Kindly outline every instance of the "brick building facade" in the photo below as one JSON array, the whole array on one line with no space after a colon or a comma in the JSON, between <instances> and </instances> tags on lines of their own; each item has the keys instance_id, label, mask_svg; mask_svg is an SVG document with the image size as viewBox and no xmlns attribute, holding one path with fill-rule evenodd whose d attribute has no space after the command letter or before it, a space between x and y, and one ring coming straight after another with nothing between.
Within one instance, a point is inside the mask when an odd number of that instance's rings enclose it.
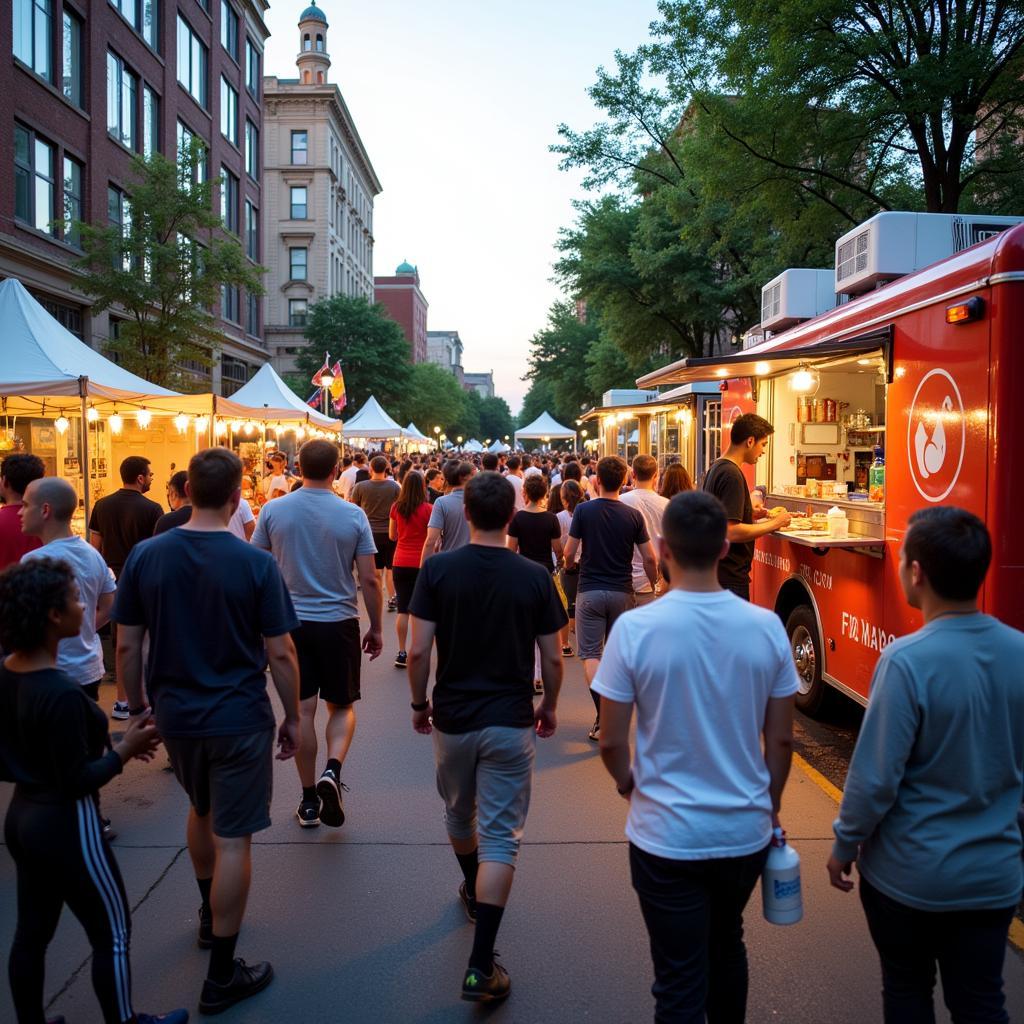
<instances>
[{"instance_id":1,"label":"brick building facade","mask_svg":"<svg viewBox=\"0 0 1024 1024\"><path fill-rule=\"evenodd\" d=\"M68 329L97 349L117 330L117 312L92 314L87 299L76 290L72 263L80 254L73 233L51 225L54 219L79 219L90 223L125 222L131 154L158 151L174 159L184 135L200 137L208 148L206 174L226 180L214 196L253 263L260 263L262 77L266 0L7 0L0 22L0 94L6 98L0 120L0 208L0 277L17 276ZM219 314L224 343L211 371L194 368L197 385L229 395L267 359L259 298L226 293Z\"/></svg>"},{"instance_id":2,"label":"brick building facade","mask_svg":"<svg viewBox=\"0 0 1024 1024\"><path fill-rule=\"evenodd\" d=\"M374 277L374 288L376 301L384 306L390 317L400 325L410 345L411 358L414 363L426 362L428 358L427 317L428 313L428 303L420 288L418 269L407 262L403 262L397 268L394 276Z\"/></svg>"}]
</instances>

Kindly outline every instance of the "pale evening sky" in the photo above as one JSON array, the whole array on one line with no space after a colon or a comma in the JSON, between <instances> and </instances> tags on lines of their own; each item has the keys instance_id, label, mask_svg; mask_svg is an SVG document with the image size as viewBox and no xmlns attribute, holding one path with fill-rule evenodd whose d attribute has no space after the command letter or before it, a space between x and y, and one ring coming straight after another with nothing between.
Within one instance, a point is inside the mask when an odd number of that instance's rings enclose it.
<instances>
[{"instance_id":1,"label":"pale evening sky","mask_svg":"<svg viewBox=\"0 0 1024 1024\"><path fill-rule=\"evenodd\" d=\"M571 200L582 195L578 175L559 172L557 156L548 152L560 121L583 129L598 116L585 93L599 65L614 66L614 49L632 50L647 37L647 26L657 13L654 0L527 0L503 5L490 0L389 0L372 4L343 0L316 0L327 16L331 79L339 85L384 189L375 202L375 275L391 274L404 258L417 265L429 306L429 330L458 329L463 340L466 371L494 371L497 391L517 413L528 385L523 380L531 336L542 327L559 290L550 281L557 229L572 222ZM265 73L294 78L298 45L297 18L309 0L270 0Z\"/></svg>"}]
</instances>

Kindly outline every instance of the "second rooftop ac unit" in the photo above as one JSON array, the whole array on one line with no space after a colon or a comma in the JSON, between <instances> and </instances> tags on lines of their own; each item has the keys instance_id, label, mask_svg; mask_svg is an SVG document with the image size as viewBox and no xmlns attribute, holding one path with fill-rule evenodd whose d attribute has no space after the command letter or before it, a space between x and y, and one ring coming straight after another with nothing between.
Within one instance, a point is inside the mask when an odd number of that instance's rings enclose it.
<instances>
[{"instance_id":1,"label":"second rooftop ac unit","mask_svg":"<svg viewBox=\"0 0 1024 1024\"><path fill-rule=\"evenodd\" d=\"M833 271L812 269L787 269L762 288L762 315L760 327L762 331L778 332L803 320L810 319L833 308L836 304Z\"/></svg>"},{"instance_id":2,"label":"second rooftop ac unit","mask_svg":"<svg viewBox=\"0 0 1024 1024\"><path fill-rule=\"evenodd\" d=\"M1020 217L896 212L882 212L848 232L837 241L835 249L835 292L844 295L857 295L870 290L877 285L917 271L989 238L1024 220Z\"/></svg>"}]
</instances>

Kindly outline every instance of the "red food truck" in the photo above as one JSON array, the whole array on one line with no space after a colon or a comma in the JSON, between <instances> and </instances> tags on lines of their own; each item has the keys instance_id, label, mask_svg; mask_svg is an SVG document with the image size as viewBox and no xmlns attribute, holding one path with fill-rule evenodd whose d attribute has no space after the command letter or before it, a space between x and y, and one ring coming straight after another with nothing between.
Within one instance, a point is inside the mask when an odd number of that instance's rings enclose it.
<instances>
[{"instance_id":1,"label":"red food truck","mask_svg":"<svg viewBox=\"0 0 1024 1024\"><path fill-rule=\"evenodd\" d=\"M743 350L719 357L682 359L640 379L639 387L719 379L723 433L741 412L756 411L775 425L775 434L750 483L765 485L767 508L784 507L799 516L790 529L758 539L752 574L752 600L777 612L787 628L800 678L799 708L813 715L834 688L865 704L874 665L886 644L921 625L920 614L906 605L897 573L899 548L912 512L934 504L953 504L973 511L988 524L995 553L981 599L983 610L1024 630L1024 532L1014 520L1024 515L1024 402L1024 228L1021 224L919 271L899 278ZM878 485L877 445L884 456L884 488ZM845 520L831 528L827 512ZM876 487L870 490L873 463Z\"/></svg>"}]
</instances>

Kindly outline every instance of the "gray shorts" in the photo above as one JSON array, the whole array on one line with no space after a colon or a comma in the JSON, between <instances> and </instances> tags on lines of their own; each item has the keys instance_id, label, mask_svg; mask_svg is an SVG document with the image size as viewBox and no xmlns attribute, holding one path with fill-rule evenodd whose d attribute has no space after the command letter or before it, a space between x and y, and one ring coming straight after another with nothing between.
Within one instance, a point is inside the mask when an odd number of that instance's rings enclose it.
<instances>
[{"instance_id":1,"label":"gray shorts","mask_svg":"<svg viewBox=\"0 0 1024 1024\"><path fill-rule=\"evenodd\" d=\"M576 620L577 656L582 659L598 659L602 656L604 643L607 638L616 619L624 612L635 607L635 594L616 591L599 590L579 593L576 602Z\"/></svg>"},{"instance_id":2,"label":"gray shorts","mask_svg":"<svg viewBox=\"0 0 1024 1024\"><path fill-rule=\"evenodd\" d=\"M203 817L213 812L213 833L223 838L245 837L270 826L270 807L272 792L274 728L258 732L227 736L191 737L162 737L174 772L197 815Z\"/></svg>"},{"instance_id":3,"label":"gray shorts","mask_svg":"<svg viewBox=\"0 0 1024 1024\"><path fill-rule=\"evenodd\" d=\"M433 728L437 789L445 803L444 820L449 837L468 840L477 832L479 839L479 860L515 865L530 801L536 738L534 727L521 728L491 726L461 734L447 734Z\"/></svg>"}]
</instances>

